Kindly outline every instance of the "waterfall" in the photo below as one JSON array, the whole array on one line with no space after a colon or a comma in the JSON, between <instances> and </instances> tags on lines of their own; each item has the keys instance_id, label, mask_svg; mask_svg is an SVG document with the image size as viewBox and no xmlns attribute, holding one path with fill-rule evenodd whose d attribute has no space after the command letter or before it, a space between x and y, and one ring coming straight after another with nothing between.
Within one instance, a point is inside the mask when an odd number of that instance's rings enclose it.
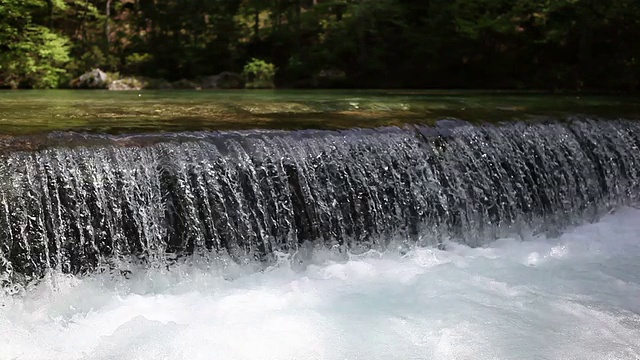
<instances>
[{"instance_id":1,"label":"waterfall","mask_svg":"<svg viewBox=\"0 0 640 360\"><path fill-rule=\"evenodd\" d=\"M640 123L623 120L574 119L562 121L476 125L454 120L440 121L437 126L388 127L375 129L219 132L118 136L57 133L36 141L16 140L0 147L0 281L38 278L50 270L80 274L121 258L135 257L152 263L187 254L225 254L238 262L269 261L275 252L292 253L306 246L355 251L387 247L391 244L437 246L449 240L479 247L500 236L528 233L555 233L578 222L589 221L618 206L637 202L640 195Z\"/></svg>"}]
</instances>

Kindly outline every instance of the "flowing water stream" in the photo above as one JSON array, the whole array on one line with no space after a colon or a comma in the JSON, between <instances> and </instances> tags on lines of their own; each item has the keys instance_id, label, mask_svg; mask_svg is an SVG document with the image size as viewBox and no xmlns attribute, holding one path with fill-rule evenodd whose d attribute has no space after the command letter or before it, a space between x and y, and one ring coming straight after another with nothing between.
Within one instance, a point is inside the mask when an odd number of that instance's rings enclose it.
<instances>
[{"instance_id":1,"label":"flowing water stream","mask_svg":"<svg viewBox=\"0 0 640 360\"><path fill-rule=\"evenodd\" d=\"M42 283L21 297L0 297L0 359L296 359L500 359L563 360L638 359L640 353L640 210L625 207L595 223L574 228L555 239L539 237L525 241L505 238L479 249L453 243L445 250L418 248L402 256L397 253L372 253L338 262L327 261L320 252L316 263L303 271L293 270L287 259L259 274L243 267L221 269L200 263L180 265L171 269L141 269L132 273L127 280L104 275L79 278L57 275L49 279L56 287Z\"/></svg>"},{"instance_id":2,"label":"flowing water stream","mask_svg":"<svg viewBox=\"0 0 640 360\"><path fill-rule=\"evenodd\" d=\"M368 128L350 128L382 111L377 102L359 99L356 120L344 129L243 129L217 131L170 128L171 132L145 131L102 131L77 128L20 131L0 141L0 359L586 359L638 359L640 355L640 211L636 209L640 195L640 122L586 115L555 118L547 116L493 124L453 120L413 121L434 104L404 102L385 105L383 118L413 110L400 124L372 122ZM306 109L291 105L287 117L326 111L328 119L339 113L351 119L352 101L305 102Z\"/></svg>"},{"instance_id":3,"label":"flowing water stream","mask_svg":"<svg viewBox=\"0 0 640 360\"><path fill-rule=\"evenodd\" d=\"M401 128L357 129L338 131L261 131L181 134L133 137L81 136L79 140L93 145L55 146L34 151L12 151L5 155L0 167L0 264L5 282L41 277L48 272L81 273L131 257L156 265L183 254L228 255L238 263L274 261L274 253L305 253L305 249L324 248L353 251L417 245L439 246L448 239L473 246L485 245L502 236L558 232L570 225L596 219L602 213L636 201L640 184L640 128L637 122L572 120L564 123L529 123L475 126L461 122L443 121L434 127L414 126ZM62 141L73 142L73 135L62 134Z\"/></svg>"}]
</instances>

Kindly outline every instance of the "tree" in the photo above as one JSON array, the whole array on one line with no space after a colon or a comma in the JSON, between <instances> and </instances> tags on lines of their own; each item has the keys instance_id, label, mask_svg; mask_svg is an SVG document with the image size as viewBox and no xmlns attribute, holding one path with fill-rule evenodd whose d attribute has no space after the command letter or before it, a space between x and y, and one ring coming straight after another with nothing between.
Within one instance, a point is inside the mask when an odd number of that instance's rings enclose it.
<instances>
[{"instance_id":1,"label":"tree","mask_svg":"<svg viewBox=\"0 0 640 360\"><path fill-rule=\"evenodd\" d=\"M62 3L58 1L46 2L38 0L4 0L0 5L0 33L0 86L14 88L21 87L49 88L57 86L61 75L65 72L62 67L69 59L67 39L41 24L48 21L54 9L61 7Z\"/></svg>"},{"instance_id":2,"label":"tree","mask_svg":"<svg viewBox=\"0 0 640 360\"><path fill-rule=\"evenodd\" d=\"M52 87L95 67L127 74L175 80L211 75L227 70L239 72L253 58L263 59L277 67L276 82L287 86L418 87L621 89L636 90L640 83L640 0L229 0L0 0L0 87ZM340 81L317 81L323 74L335 75Z\"/></svg>"}]
</instances>

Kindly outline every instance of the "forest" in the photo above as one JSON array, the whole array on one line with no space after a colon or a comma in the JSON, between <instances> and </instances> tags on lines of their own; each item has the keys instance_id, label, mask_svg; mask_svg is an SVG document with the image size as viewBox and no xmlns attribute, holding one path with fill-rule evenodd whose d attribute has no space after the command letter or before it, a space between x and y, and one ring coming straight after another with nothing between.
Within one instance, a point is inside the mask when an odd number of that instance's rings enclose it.
<instances>
[{"instance_id":1,"label":"forest","mask_svg":"<svg viewBox=\"0 0 640 360\"><path fill-rule=\"evenodd\" d=\"M257 74L266 66L267 77L273 77L278 88L443 88L638 91L640 82L640 1L636 0L0 0L0 88L68 88L78 76L97 67L115 76L134 76L171 82L208 76L224 72L247 73L248 63L258 66Z\"/></svg>"}]
</instances>

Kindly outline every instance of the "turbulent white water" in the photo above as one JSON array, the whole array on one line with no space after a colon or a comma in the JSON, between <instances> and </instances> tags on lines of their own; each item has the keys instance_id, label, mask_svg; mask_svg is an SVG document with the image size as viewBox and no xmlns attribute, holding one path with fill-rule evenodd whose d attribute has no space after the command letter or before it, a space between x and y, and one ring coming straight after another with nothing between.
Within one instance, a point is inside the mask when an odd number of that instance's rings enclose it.
<instances>
[{"instance_id":1,"label":"turbulent white water","mask_svg":"<svg viewBox=\"0 0 640 360\"><path fill-rule=\"evenodd\" d=\"M539 121L477 126L461 121L443 120L434 126L413 126L367 129L283 131L209 132L115 137L74 133L52 134L41 140L12 139L0 154L0 284L29 282L52 271L76 274L91 270L130 256L142 257L152 262L167 257L215 251L229 255L240 264L257 260L271 264L275 252L292 253L307 241L329 248L338 246L360 252L370 249L385 249L390 240L411 244L434 245L451 238L470 246L482 246L494 239L528 230L550 234L597 217L611 209L640 202L640 120L595 120Z\"/></svg>"},{"instance_id":2,"label":"turbulent white water","mask_svg":"<svg viewBox=\"0 0 640 360\"><path fill-rule=\"evenodd\" d=\"M0 296L0 359L439 359L640 359L640 209L624 208L594 224L573 228L557 239L536 238L524 242L503 238L485 248L474 248L449 243L448 250L418 249L407 255L370 253L345 263L320 262L302 271L293 271L286 263L262 273L251 273L251 269L236 269L234 277L195 266L183 266L171 271L143 270L131 274L127 280L97 275L86 278L54 278L56 286L42 284L20 296Z\"/></svg>"}]
</instances>

